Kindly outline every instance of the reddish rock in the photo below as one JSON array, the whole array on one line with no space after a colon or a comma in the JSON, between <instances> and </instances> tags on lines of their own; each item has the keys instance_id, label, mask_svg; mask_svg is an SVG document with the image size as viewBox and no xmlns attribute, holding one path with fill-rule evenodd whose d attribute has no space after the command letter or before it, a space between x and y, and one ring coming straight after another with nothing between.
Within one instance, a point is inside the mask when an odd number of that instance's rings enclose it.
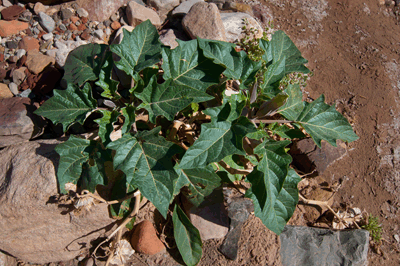
<instances>
[{"instance_id":1,"label":"reddish rock","mask_svg":"<svg viewBox=\"0 0 400 266\"><path fill-rule=\"evenodd\" d=\"M70 24L69 24L68 28L70 31L74 31L78 29L76 25L72 23Z\"/></svg>"},{"instance_id":2,"label":"reddish rock","mask_svg":"<svg viewBox=\"0 0 400 266\"><path fill-rule=\"evenodd\" d=\"M2 83L0 83L0 99L9 98L13 97L14 96L7 85Z\"/></svg>"},{"instance_id":3,"label":"reddish rock","mask_svg":"<svg viewBox=\"0 0 400 266\"><path fill-rule=\"evenodd\" d=\"M75 24L78 20L79 22L79 17L75 16L72 16L70 19L72 23L74 23Z\"/></svg>"},{"instance_id":4,"label":"reddish rock","mask_svg":"<svg viewBox=\"0 0 400 266\"><path fill-rule=\"evenodd\" d=\"M155 229L152 223L148 220L144 220L136 226L134 230L130 241L133 248L138 252L149 255L154 255L165 249L164 245L158 237Z\"/></svg>"},{"instance_id":5,"label":"reddish rock","mask_svg":"<svg viewBox=\"0 0 400 266\"><path fill-rule=\"evenodd\" d=\"M121 26L121 24L117 21L115 21L110 24L112 25L110 25L113 30L118 30Z\"/></svg>"},{"instance_id":6,"label":"reddish rock","mask_svg":"<svg viewBox=\"0 0 400 266\"><path fill-rule=\"evenodd\" d=\"M4 54L2 54L4 53L0 54L0 62L3 62L4 60Z\"/></svg>"},{"instance_id":7,"label":"reddish rock","mask_svg":"<svg viewBox=\"0 0 400 266\"><path fill-rule=\"evenodd\" d=\"M143 6L139 4L134 1L132 1L128 3L126 10L126 14L129 26L136 26L140 24L140 23L149 19L153 25L157 26L161 26L161 21L159 16L158 16L157 12L152 9Z\"/></svg>"},{"instance_id":8,"label":"reddish rock","mask_svg":"<svg viewBox=\"0 0 400 266\"><path fill-rule=\"evenodd\" d=\"M34 73L34 74L38 74L42 72L44 68L48 66L50 64L54 64L56 60L52 57L44 55L38 52L33 50L34 51L29 51L27 57L26 65L30 71Z\"/></svg>"},{"instance_id":9,"label":"reddish rock","mask_svg":"<svg viewBox=\"0 0 400 266\"><path fill-rule=\"evenodd\" d=\"M82 17L81 20L82 23L84 24L88 22L88 17Z\"/></svg>"},{"instance_id":10,"label":"reddish rock","mask_svg":"<svg viewBox=\"0 0 400 266\"><path fill-rule=\"evenodd\" d=\"M80 31L84 31L86 28L87 27L83 24L81 24L76 28Z\"/></svg>"},{"instance_id":11,"label":"reddish rock","mask_svg":"<svg viewBox=\"0 0 400 266\"><path fill-rule=\"evenodd\" d=\"M22 38L18 45L19 49L23 49L27 51L35 50L39 51L40 45L38 40L32 37L26 36Z\"/></svg>"},{"instance_id":12,"label":"reddish rock","mask_svg":"<svg viewBox=\"0 0 400 266\"><path fill-rule=\"evenodd\" d=\"M1 13L2 19L9 21L18 19L19 15L25 10L24 8L17 5L12 5L14 6L11 6L2 10Z\"/></svg>"},{"instance_id":13,"label":"reddish rock","mask_svg":"<svg viewBox=\"0 0 400 266\"><path fill-rule=\"evenodd\" d=\"M116 12L122 6L126 4L132 0L114 0L112 1L108 0L76 0L77 4L88 12L90 17L92 21L104 21L110 18L110 16Z\"/></svg>"},{"instance_id":14,"label":"reddish rock","mask_svg":"<svg viewBox=\"0 0 400 266\"><path fill-rule=\"evenodd\" d=\"M40 14L38 13L41 12L47 12L45 11L49 8L48 7L43 5L41 2L37 2L34 6L33 10L36 15Z\"/></svg>"},{"instance_id":15,"label":"reddish rock","mask_svg":"<svg viewBox=\"0 0 400 266\"><path fill-rule=\"evenodd\" d=\"M28 29L29 25L28 23L15 20L11 21L0 20L0 36L3 37L7 37L18 33L21 31Z\"/></svg>"},{"instance_id":16,"label":"reddish rock","mask_svg":"<svg viewBox=\"0 0 400 266\"><path fill-rule=\"evenodd\" d=\"M89 40L91 36L90 33L90 31L86 29L80 36L81 39L85 40Z\"/></svg>"}]
</instances>

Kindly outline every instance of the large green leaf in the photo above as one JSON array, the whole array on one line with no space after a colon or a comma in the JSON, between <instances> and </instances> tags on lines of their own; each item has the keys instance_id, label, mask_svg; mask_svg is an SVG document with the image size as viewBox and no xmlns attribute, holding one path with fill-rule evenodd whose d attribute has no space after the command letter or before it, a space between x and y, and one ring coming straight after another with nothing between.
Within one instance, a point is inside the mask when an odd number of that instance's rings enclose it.
<instances>
[{"instance_id":1,"label":"large green leaf","mask_svg":"<svg viewBox=\"0 0 400 266\"><path fill-rule=\"evenodd\" d=\"M202 243L199 231L193 225L183 211L178 205L175 205L173 215L174 236L176 244L185 264L189 266L193 266L197 264L200 260L202 256Z\"/></svg>"},{"instance_id":2,"label":"large green leaf","mask_svg":"<svg viewBox=\"0 0 400 266\"><path fill-rule=\"evenodd\" d=\"M105 166L105 162L112 162L111 150L105 150L99 142L96 142L94 147L93 145L88 148L90 152L89 158L90 160L83 165L83 169L80 181L80 188L89 190L90 192L94 193L97 185L106 185L108 181Z\"/></svg>"},{"instance_id":3,"label":"large green leaf","mask_svg":"<svg viewBox=\"0 0 400 266\"><path fill-rule=\"evenodd\" d=\"M163 77L165 80L172 79L172 84L175 85L185 86L195 90L205 92L207 88L219 82L220 75L224 70L224 68L213 63L214 62L204 56L202 50L198 49L198 44L197 40L193 40L185 42L183 41L177 40L179 44L175 49L171 50L165 46L162 50L162 54L163 62L162 67L164 71Z\"/></svg>"},{"instance_id":4,"label":"large green leaf","mask_svg":"<svg viewBox=\"0 0 400 266\"><path fill-rule=\"evenodd\" d=\"M153 203L163 216L166 217L169 205L173 197L174 184L178 176L174 169L170 158L176 153L180 151L178 147L172 143L167 141L159 135L161 127L157 127L150 131L143 131L139 132L134 136L131 134L126 134L119 139L110 143L107 147L116 151L114 159L114 168L121 170L126 174L127 183L131 184L139 189L144 196Z\"/></svg>"},{"instance_id":5,"label":"large green leaf","mask_svg":"<svg viewBox=\"0 0 400 266\"><path fill-rule=\"evenodd\" d=\"M247 177L247 181L251 183L251 188L246 193L246 197L252 199L255 209L255 215L261 219L264 224L272 231L278 234L280 234L286 222L284 222L286 218L280 210L276 210L275 207L277 200L282 189L286 178L288 174L289 165L292 159L291 156L286 153L285 148L291 141L282 141L266 140L255 148L254 152L263 158L262 159L253 171Z\"/></svg>"},{"instance_id":6,"label":"large green leaf","mask_svg":"<svg viewBox=\"0 0 400 266\"><path fill-rule=\"evenodd\" d=\"M297 124L301 125L314 140L318 147L321 147L321 140L324 140L336 147L336 140L338 139L349 142L356 141L359 137L354 132L350 124L345 117L336 110L334 105L330 106L324 102L325 100L324 95L321 95L318 99L310 103L306 102L303 110L296 120Z\"/></svg>"},{"instance_id":7,"label":"large green leaf","mask_svg":"<svg viewBox=\"0 0 400 266\"><path fill-rule=\"evenodd\" d=\"M265 54L262 58L268 62L272 62L274 63L279 61L285 57L285 74L296 72L309 73L309 70L304 66L308 61L302 57L300 52L295 45L287 35L282 31L277 31L273 34L270 42L260 39L260 47L265 50Z\"/></svg>"},{"instance_id":8,"label":"large green leaf","mask_svg":"<svg viewBox=\"0 0 400 266\"><path fill-rule=\"evenodd\" d=\"M298 84L294 85L291 84L283 91L289 96L285 104L280 108L279 107L278 113L282 114L284 117L292 121L295 121L299 115L300 115L304 108L305 103L301 100L303 95Z\"/></svg>"},{"instance_id":9,"label":"large green leaf","mask_svg":"<svg viewBox=\"0 0 400 266\"><path fill-rule=\"evenodd\" d=\"M159 37L157 29L151 23L149 19L139 25L131 32L124 29L123 32L123 39L120 44L114 44L109 47L111 51L121 58L115 62L116 67L122 70L130 76L134 77L135 72L138 72L159 62L161 55L161 44L159 41Z\"/></svg>"},{"instance_id":10,"label":"large green leaf","mask_svg":"<svg viewBox=\"0 0 400 266\"><path fill-rule=\"evenodd\" d=\"M258 71L261 67L261 62L252 61L247 55L244 51L238 52L234 49L236 45L231 43L220 41L214 40L210 40L202 39L198 38L199 46L203 51L205 57L212 59L214 63L222 66L227 69L222 73L228 78L240 80L243 84L245 86L249 85Z\"/></svg>"},{"instance_id":11,"label":"large green leaf","mask_svg":"<svg viewBox=\"0 0 400 266\"><path fill-rule=\"evenodd\" d=\"M97 80L99 76L101 68L106 60L106 59L111 57L111 53L108 52L108 45L102 44L85 44L87 45L82 45L70 52L66 60L64 68L65 71L64 78L67 82L78 85L80 88L85 82Z\"/></svg>"},{"instance_id":12,"label":"large green leaf","mask_svg":"<svg viewBox=\"0 0 400 266\"><path fill-rule=\"evenodd\" d=\"M43 116L51 120L55 124L61 123L65 132L70 125L76 122L83 124L87 117L97 106L97 101L92 96L91 89L88 83L81 89L76 85L70 83L66 90L54 90L54 96L48 100L37 110L34 113L38 115Z\"/></svg>"},{"instance_id":13,"label":"large green leaf","mask_svg":"<svg viewBox=\"0 0 400 266\"><path fill-rule=\"evenodd\" d=\"M95 84L103 89L103 91L101 94L102 97L108 98L112 100L117 100L121 98L119 94L117 93L119 82L112 79L111 77L112 73L113 63L112 56L109 56L105 61L100 71L99 75L99 79Z\"/></svg>"},{"instance_id":14,"label":"large green leaf","mask_svg":"<svg viewBox=\"0 0 400 266\"><path fill-rule=\"evenodd\" d=\"M65 142L60 144L55 148L56 152L60 155L60 159L57 172L57 177L60 188L60 193L66 193L65 186L66 183L72 183L76 184L81 176L82 170L82 166L89 158L89 153L88 149L92 144L90 140L78 138L74 136L70 136L70 138Z\"/></svg>"},{"instance_id":15,"label":"large green leaf","mask_svg":"<svg viewBox=\"0 0 400 266\"><path fill-rule=\"evenodd\" d=\"M99 126L99 130L98 134L102 140L102 141L105 146L110 142L111 142L110 135L113 131L114 129L113 124L117 121L120 114L119 112L115 110L111 111L107 110L99 110L99 112L103 115L101 118L94 120Z\"/></svg>"},{"instance_id":16,"label":"large green leaf","mask_svg":"<svg viewBox=\"0 0 400 266\"><path fill-rule=\"evenodd\" d=\"M163 115L167 120L172 121L177 113L182 110L193 102L197 103L213 99L213 97L201 91L196 90L190 87L178 85L171 85L172 79L168 80L161 84L158 84L155 76L154 75L148 86L140 93L134 94L143 101L141 105L137 107L138 109L143 108L149 112L149 118L150 122L155 123L156 116Z\"/></svg>"},{"instance_id":17,"label":"large green leaf","mask_svg":"<svg viewBox=\"0 0 400 266\"><path fill-rule=\"evenodd\" d=\"M263 78L263 82L261 85L262 93L271 99L281 92L279 89L279 82L285 75L285 71L286 57L285 57L280 58L280 59L268 66L267 71L264 73Z\"/></svg>"},{"instance_id":18,"label":"large green leaf","mask_svg":"<svg viewBox=\"0 0 400 266\"><path fill-rule=\"evenodd\" d=\"M198 206L203 202L204 198L211 194L214 189L220 186L221 182L220 178L212 169L206 168L184 169L180 169L176 166L176 170L179 176L174 188L174 195L178 194L181 188L187 186L187 189L183 190L186 197L193 205Z\"/></svg>"},{"instance_id":19,"label":"large green leaf","mask_svg":"<svg viewBox=\"0 0 400 266\"><path fill-rule=\"evenodd\" d=\"M179 168L184 169L201 168L206 166L211 163L219 161L228 155L237 154L245 155L242 145L243 137L248 133L256 130L253 124L245 117L241 117L232 122L223 121L210 123L201 125L201 133L198 139L194 143L186 152L181 161Z\"/></svg>"}]
</instances>

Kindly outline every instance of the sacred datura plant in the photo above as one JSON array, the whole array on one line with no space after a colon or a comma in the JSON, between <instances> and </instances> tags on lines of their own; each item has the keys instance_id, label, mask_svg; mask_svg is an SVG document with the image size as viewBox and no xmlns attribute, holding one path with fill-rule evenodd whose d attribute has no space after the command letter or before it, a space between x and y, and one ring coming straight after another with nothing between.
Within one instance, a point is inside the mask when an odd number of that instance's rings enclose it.
<instances>
[{"instance_id":1,"label":"sacred datura plant","mask_svg":"<svg viewBox=\"0 0 400 266\"><path fill-rule=\"evenodd\" d=\"M174 49L161 45L157 29L147 20L130 32L123 30L123 39L119 45L91 44L80 46L69 54L66 62L64 79L69 86L64 90L54 90L54 96L45 102L35 113L49 119L55 124L61 124L65 133L76 123L83 125L89 118L98 124L97 138L87 138L71 134L68 140L55 148L60 155L57 176L61 193L67 193L66 184L76 184L79 189L95 193L97 185L112 186L111 200L118 200L109 208L113 216L124 218L132 212L134 200L130 196L138 191L153 204L164 218L172 214L175 242L186 265L197 265L202 255L202 244L199 232L192 224L179 204L178 195L182 194L196 207L215 189L224 183L235 184L246 182L249 188L244 195L254 203L254 214L273 232L280 234L293 213L298 201L298 183L301 177L290 166L292 160L287 148L292 140L310 136L320 148L322 140L335 146L338 139L351 143L358 139L347 119L324 101L324 95L309 103L302 100L302 92L299 86L289 84L283 90L279 83L289 74L294 72L309 73L308 69L303 65L307 62L287 35L281 31L275 31L270 40L260 39L258 44L263 54L260 61L252 61L245 51L236 48L236 44L199 38L188 41L178 41L179 45Z\"/></svg>"}]
</instances>

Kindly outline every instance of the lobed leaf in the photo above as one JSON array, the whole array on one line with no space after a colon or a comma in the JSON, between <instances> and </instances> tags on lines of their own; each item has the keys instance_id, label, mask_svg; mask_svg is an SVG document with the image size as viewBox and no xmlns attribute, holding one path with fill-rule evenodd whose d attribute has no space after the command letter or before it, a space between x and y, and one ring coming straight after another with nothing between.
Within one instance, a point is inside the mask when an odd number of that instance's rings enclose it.
<instances>
[{"instance_id":1,"label":"lobed leaf","mask_svg":"<svg viewBox=\"0 0 400 266\"><path fill-rule=\"evenodd\" d=\"M266 227L279 235L281 233L286 222L287 214L282 212L281 209L276 209L275 207L287 177L289 165L292 159L286 152L285 148L291 141L276 141L268 139L256 147L254 152L263 157L254 170L247 177L247 181L251 183L251 188L247 190L245 196L253 200L255 211L255 215L260 218ZM289 202L283 195L282 202L284 204ZM283 205L283 207L292 208L292 206ZM279 203L277 206L280 208L282 207Z\"/></svg>"},{"instance_id":2,"label":"lobed leaf","mask_svg":"<svg viewBox=\"0 0 400 266\"><path fill-rule=\"evenodd\" d=\"M119 112L115 110L111 111L107 110L97 110L103 115L101 118L94 120L99 126L99 130L98 134L102 141L105 146L112 141L110 138L110 134L112 133L114 129L113 124L117 121L120 114Z\"/></svg>"},{"instance_id":3,"label":"lobed leaf","mask_svg":"<svg viewBox=\"0 0 400 266\"><path fill-rule=\"evenodd\" d=\"M117 100L121 98L121 96L117 93L119 82L114 80L111 78L113 66L113 63L112 56L109 56L104 62L103 66L101 67L100 72L98 76L98 80L95 84L104 90L103 91L100 96L113 100Z\"/></svg>"},{"instance_id":4,"label":"lobed leaf","mask_svg":"<svg viewBox=\"0 0 400 266\"><path fill-rule=\"evenodd\" d=\"M64 66L65 73L63 79L68 83L75 84L81 87L85 82L97 80L100 73L101 68L107 59L107 58L111 58L111 54L108 50L108 45L102 44L85 44L87 45L82 45L73 50L69 53Z\"/></svg>"},{"instance_id":5,"label":"lobed leaf","mask_svg":"<svg viewBox=\"0 0 400 266\"><path fill-rule=\"evenodd\" d=\"M126 134L119 139L108 144L107 148L117 151L114 158L114 169L123 171L126 175L126 179L127 183L137 187L146 198L152 202L165 218L167 214L169 205L173 197L174 184L178 176L174 169L170 158L181 150L172 143L167 141L159 135L161 127L157 127L150 131L144 131L138 132L135 136L131 134Z\"/></svg>"},{"instance_id":6,"label":"lobed leaf","mask_svg":"<svg viewBox=\"0 0 400 266\"><path fill-rule=\"evenodd\" d=\"M159 37L157 29L151 23L149 19L139 24L131 33L123 28L123 39L120 44L116 44L110 45L110 50L121 58L119 60L114 62L117 68L124 71L127 74L133 77L135 76L135 72L138 72L159 62L161 57L161 44L159 41Z\"/></svg>"},{"instance_id":7,"label":"lobed leaf","mask_svg":"<svg viewBox=\"0 0 400 266\"><path fill-rule=\"evenodd\" d=\"M172 121L176 114L178 112L182 110L193 102L196 103L213 99L213 97L205 93L186 86L176 85L174 86L171 79L166 81L162 84L158 84L155 76L154 75L148 86L140 93L135 93L136 97L142 100L142 104L137 107L138 109L145 108L149 113L149 118L150 122L155 123L156 117L161 115L165 117L167 120Z\"/></svg>"},{"instance_id":8,"label":"lobed leaf","mask_svg":"<svg viewBox=\"0 0 400 266\"><path fill-rule=\"evenodd\" d=\"M175 205L173 215L174 237L179 251L186 265L191 266L197 265L200 260L202 256L202 243L199 232L196 227L194 227L182 209L176 204Z\"/></svg>"},{"instance_id":9,"label":"lobed leaf","mask_svg":"<svg viewBox=\"0 0 400 266\"><path fill-rule=\"evenodd\" d=\"M69 83L66 90L54 90L54 96L48 100L37 110L34 113L38 115L43 116L51 120L55 124L61 123L63 127L64 133L70 125L76 122L83 124L87 117L97 106L97 101L93 99L90 86L87 82L81 90L77 85Z\"/></svg>"},{"instance_id":10,"label":"lobed leaf","mask_svg":"<svg viewBox=\"0 0 400 266\"><path fill-rule=\"evenodd\" d=\"M174 189L174 195L177 195L180 191L181 188L187 186L187 190L183 191L186 197L193 205L198 206L203 202L204 198L211 194L214 189L220 186L221 182L220 178L212 169L206 168L182 169L175 167L176 171L179 176L175 184Z\"/></svg>"},{"instance_id":11,"label":"lobed leaf","mask_svg":"<svg viewBox=\"0 0 400 266\"><path fill-rule=\"evenodd\" d=\"M287 88L283 91L288 95L288 98L285 104L280 108L279 107L278 113L282 114L284 117L292 121L295 121L303 110L305 104L302 100L303 95L298 84L295 85L289 84Z\"/></svg>"}]
</instances>

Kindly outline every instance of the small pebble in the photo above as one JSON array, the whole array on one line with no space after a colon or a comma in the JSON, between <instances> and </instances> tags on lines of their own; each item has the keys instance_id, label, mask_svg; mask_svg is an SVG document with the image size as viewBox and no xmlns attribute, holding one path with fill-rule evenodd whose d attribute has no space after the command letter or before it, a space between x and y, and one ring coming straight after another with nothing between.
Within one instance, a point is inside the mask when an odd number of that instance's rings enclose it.
<instances>
[{"instance_id":1,"label":"small pebble","mask_svg":"<svg viewBox=\"0 0 400 266\"><path fill-rule=\"evenodd\" d=\"M10 2L12 1L7 0L3 0L2 3L3 6L8 7L12 6L14 4Z\"/></svg>"},{"instance_id":2,"label":"small pebble","mask_svg":"<svg viewBox=\"0 0 400 266\"><path fill-rule=\"evenodd\" d=\"M26 50L22 49L19 49L16 54L17 58L19 59L24 55L26 54Z\"/></svg>"},{"instance_id":3,"label":"small pebble","mask_svg":"<svg viewBox=\"0 0 400 266\"><path fill-rule=\"evenodd\" d=\"M117 29L121 28L121 24L117 21L115 21L111 23L111 28L114 30L119 30Z\"/></svg>"},{"instance_id":4,"label":"small pebble","mask_svg":"<svg viewBox=\"0 0 400 266\"><path fill-rule=\"evenodd\" d=\"M98 39L102 39L104 34L103 31L104 30L99 29L97 30L96 30L93 32L94 36L98 38Z\"/></svg>"},{"instance_id":5,"label":"small pebble","mask_svg":"<svg viewBox=\"0 0 400 266\"><path fill-rule=\"evenodd\" d=\"M34 93L31 93L31 89L27 89L22 92L16 95L18 97L23 97L27 98L34 97L34 95L31 95Z\"/></svg>"},{"instance_id":6,"label":"small pebble","mask_svg":"<svg viewBox=\"0 0 400 266\"><path fill-rule=\"evenodd\" d=\"M63 24L62 24L59 26L60 30L65 31L67 31L67 29L65 25Z\"/></svg>"},{"instance_id":7,"label":"small pebble","mask_svg":"<svg viewBox=\"0 0 400 266\"><path fill-rule=\"evenodd\" d=\"M104 21L103 23L106 27L110 27L110 26L112 22L109 20Z\"/></svg>"},{"instance_id":8,"label":"small pebble","mask_svg":"<svg viewBox=\"0 0 400 266\"><path fill-rule=\"evenodd\" d=\"M10 90L14 95L15 95L19 94L18 87L14 82L12 82L8 85Z\"/></svg>"},{"instance_id":9,"label":"small pebble","mask_svg":"<svg viewBox=\"0 0 400 266\"><path fill-rule=\"evenodd\" d=\"M53 34L54 33L49 33L45 34L42 36L43 40L47 40L45 41L52 39L54 37Z\"/></svg>"},{"instance_id":10,"label":"small pebble","mask_svg":"<svg viewBox=\"0 0 400 266\"><path fill-rule=\"evenodd\" d=\"M84 9L82 8L78 8L77 11L78 16L81 17L87 17L89 16L88 12Z\"/></svg>"},{"instance_id":11,"label":"small pebble","mask_svg":"<svg viewBox=\"0 0 400 266\"><path fill-rule=\"evenodd\" d=\"M110 33L112 33L110 28L108 26L105 31L106 35L108 35L108 36L112 34Z\"/></svg>"},{"instance_id":12,"label":"small pebble","mask_svg":"<svg viewBox=\"0 0 400 266\"><path fill-rule=\"evenodd\" d=\"M55 28L55 21L49 16L43 12L39 12L40 25L48 32L52 32Z\"/></svg>"},{"instance_id":13,"label":"small pebble","mask_svg":"<svg viewBox=\"0 0 400 266\"><path fill-rule=\"evenodd\" d=\"M395 234L394 237L395 240L399 243L400 242L400 238L399 235Z\"/></svg>"},{"instance_id":14,"label":"small pebble","mask_svg":"<svg viewBox=\"0 0 400 266\"><path fill-rule=\"evenodd\" d=\"M9 49L14 49L18 48L18 42L14 41L7 41L6 43L6 47Z\"/></svg>"},{"instance_id":15,"label":"small pebble","mask_svg":"<svg viewBox=\"0 0 400 266\"><path fill-rule=\"evenodd\" d=\"M34 35L38 35L40 32L41 31L37 28L33 28L32 32L33 32Z\"/></svg>"},{"instance_id":16,"label":"small pebble","mask_svg":"<svg viewBox=\"0 0 400 266\"><path fill-rule=\"evenodd\" d=\"M112 21L117 21L119 17L117 14L113 14L113 16L112 14L110 18L111 20Z\"/></svg>"},{"instance_id":17,"label":"small pebble","mask_svg":"<svg viewBox=\"0 0 400 266\"><path fill-rule=\"evenodd\" d=\"M73 16L73 12L71 10L67 9L61 9L61 17L63 20L71 18Z\"/></svg>"},{"instance_id":18,"label":"small pebble","mask_svg":"<svg viewBox=\"0 0 400 266\"><path fill-rule=\"evenodd\" d=\"M81 24L80 21L76 21L75 24L77 26L79 26Z\"/></svg>"}]
</instances>

